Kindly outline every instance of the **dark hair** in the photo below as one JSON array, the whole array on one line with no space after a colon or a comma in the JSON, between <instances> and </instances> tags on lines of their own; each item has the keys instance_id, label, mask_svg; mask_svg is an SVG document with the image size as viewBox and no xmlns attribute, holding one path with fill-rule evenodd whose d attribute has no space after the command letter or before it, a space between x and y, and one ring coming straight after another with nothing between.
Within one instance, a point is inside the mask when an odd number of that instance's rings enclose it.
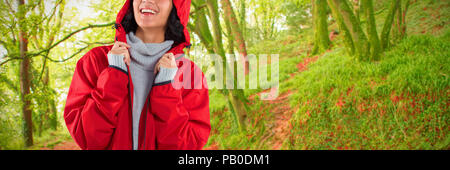
<instances>
[{"instance_id":1,"label":"dark hair","mask_svg":"<svg viewBox=\"0 0 450 170\"><path fill-rule=\"evenodd\" d=\"M175 46L181 43L185 42L184 30L184 26L182 25L178 16L177 13L175 6L173 6L172 10L168 18L167 25L165 33L165 40L171 40L175 41L173 46ZM133 0L130 1L130 6L128 9L127 13L124 17L121 23L126 33L133 32L135 33L138 27L134 16L133 5Z\"/></svg>"}]
</instances>

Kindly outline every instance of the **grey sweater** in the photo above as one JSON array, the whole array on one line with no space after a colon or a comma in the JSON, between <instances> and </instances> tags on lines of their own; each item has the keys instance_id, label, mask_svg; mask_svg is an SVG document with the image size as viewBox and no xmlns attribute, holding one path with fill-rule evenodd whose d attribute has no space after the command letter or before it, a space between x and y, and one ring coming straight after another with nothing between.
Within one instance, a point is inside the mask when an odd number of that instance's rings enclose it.
<instances>
[{"instance_id":1,"label":"grey sweater","mask_svg":"<svg viewBox=\"0 0 450 170\"><path fill-rule=\"evenodd\" d=\"M146 100L153 85L173 80L177 72L177 68L169 68L161 67L155 79L154 68L156 63L166 52L170 50L173 43L173 41L169 40L162 43L143 43L133 32L127 33L127 43L132 47L128 49L131 56L130 68L129 72L133 83L134 89L133 91L134 97L132 109L133 137L133 149L137 151L138 145L139 123L142 110L146 102ZM123 55L110 55L109 53L108 58L109 64L119 68L126 72L128 72L127 68L123 60Z\"/></svg>"}]
</instances>

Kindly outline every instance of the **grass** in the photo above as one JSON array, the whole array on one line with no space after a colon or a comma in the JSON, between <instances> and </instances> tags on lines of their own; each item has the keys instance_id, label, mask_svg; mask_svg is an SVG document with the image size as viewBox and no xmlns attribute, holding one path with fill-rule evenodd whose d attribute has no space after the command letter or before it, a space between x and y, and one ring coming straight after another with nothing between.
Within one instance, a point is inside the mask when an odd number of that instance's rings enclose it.
<instances>
[{"instance_id":1,"label":"grass","mask_svg":"<svg viewBox=\"0 0 450 170\"><path fill-rule=\"evenodd\" d=\"M261 142L261 139L264 138L266 130L265 122L269 119L270 115L271 115L268 109L262 110L263 106L262 105L263 103L259 100L255 100L258 102L249 105L251 112L249 112L247 124L246 132L240 132L238 127L235 123L233 115L228 109L224 109L219 111L211 112L211 122L212 130L211 135L207 144L205 147L213 149L261 149L270 147ZM215 106L217 98L210 101L210 109L214 110L218 105ZM225 105L220 105L220 107L225 107ZM219 99L225 99L224 97Z\"/></svg>"},{"instance_id":2,"label":"grass","mask_svg":"<svg viewBox=\"0 0 450 170\"><path fill-rule=\"evenodd\" d=\"M448 1L424 0L420 0L411 5L409 11L410 11L407 16L408 18L408 30L410 34L423 34L440 35L446 32L449 28L450 18L447 16L450 16L450 2Z\"/></svg>"},{"instance_id":3,"label":"grass","mask_svg":"<svg viewBox=\"0 0 450 170\"><path fill-rule=\"evenodd\" d=\"M354 61L340 49L338 49L319 58L317 62L312 64L308 70L297 75L286 88L297 88L297 93L291 96L291 106L301 105L301 107L291 120L293 127L287 148L292 149L446 149L450 147L448 103L450 82L448 78L450 71L449 62L450 32L438 38L427 35L411 36L387 53L379 63L359 63Z\"/></svg>"},{"instance_id":4,"label":"grass","mask_svg":"<svg viewBox=\"0 0 450 170\"><path fill-rule=\"evenodd\" d=\"M71 140L72 139L69 133L65 131L57 130L55 131L44 131L42 135L40 136L35 136L34 138L34 142L35 144L31 147L26 149L35 150L39 150L42 148L47 148L51 149L57 145L65 141ZM58 127L61 128L66 128L64 127Z\"/></svg>"}]
</instances>

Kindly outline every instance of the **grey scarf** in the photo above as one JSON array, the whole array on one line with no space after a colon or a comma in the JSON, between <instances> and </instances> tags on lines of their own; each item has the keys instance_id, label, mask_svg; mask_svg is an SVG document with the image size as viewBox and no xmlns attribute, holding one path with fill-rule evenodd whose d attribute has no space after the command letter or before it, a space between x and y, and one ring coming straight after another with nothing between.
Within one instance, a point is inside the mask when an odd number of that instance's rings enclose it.
<instances>
[{"instance_id":1,"label":"grey scarf","mask_svg":"<svg viewBox=\"0 0 450 170\"><path fill-rule=\"evenodd\" d=\"M145 43L140 39L132 32L127 34L127 43L132 47L129 50L131 56L130 71L129 71L131 76L134 88L134 97L132 109L133 127L133 149L137 151L138 145L139 123L142 110L146 102L146 100L155 80L154 69L157 62L166 52L170 50L173 43L173 41L169 40L162 43ZM175 76L177 69L169 69L169 75L163 74L158 74L156 79L167 80L171 80Z\"/></svg>"}]
</instances>

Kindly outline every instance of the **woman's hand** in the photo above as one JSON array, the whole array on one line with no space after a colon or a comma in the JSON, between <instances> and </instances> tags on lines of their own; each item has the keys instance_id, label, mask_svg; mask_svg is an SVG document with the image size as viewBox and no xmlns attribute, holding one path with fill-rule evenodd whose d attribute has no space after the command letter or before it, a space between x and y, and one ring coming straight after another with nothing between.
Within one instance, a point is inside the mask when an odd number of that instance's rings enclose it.
<instances>
[{"instance_id":1,"label":"woman's hand","mask_svg":"<svg viewBox=\"0 0 450 170\"><path fill-rule=\"evenodd\" d=\"M129 67L130 61L130 55L128 49L130 46L124 42L116 41L113 46L111 50L110 50L108 54L121 55L125 56L124 57L124 61Z\"/></svg>"},{"instance_id":2,"label":"woman's hand","mask_svg":"<svg viewBox=\"0 0 450 170\"><path fill-rule=\"evenodd\" d=\"M174 53L167 53L161 57L155 66L154 73L155 75L159 72L160 68L160 67L171 68L175 68L177 67L174 55L172 54Z\"/></svg>"}]
</instances>

